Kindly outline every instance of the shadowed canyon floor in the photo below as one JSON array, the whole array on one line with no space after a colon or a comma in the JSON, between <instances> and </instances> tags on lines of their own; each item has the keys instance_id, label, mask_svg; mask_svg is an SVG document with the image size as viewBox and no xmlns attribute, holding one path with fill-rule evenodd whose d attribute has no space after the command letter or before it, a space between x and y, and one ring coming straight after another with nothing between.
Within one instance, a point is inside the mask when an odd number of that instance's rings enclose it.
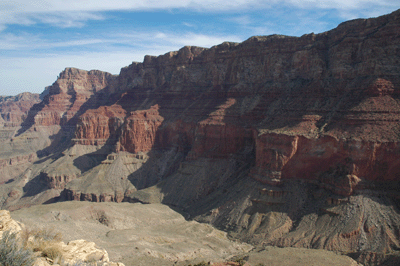
<instances>
[{"instance_id":1,"label":"shadowed canyon floor","mask_svg":"<svg viewBox=\"0 0 400 266\"><path fill-rule=\"evenodd\" d=\"M220 234L213 226L228 233L231 238L246 242L261 249L268 246L322 249L348 254L361 263L368 265L399 265L400 242L400 10L381 17L348 21L327 32L294 37L277 35L252 37L241 43L226 42L208 49L190 46L159 56L146 56L142 63L134 62L115 75L97 70L86 71L67 67L41 95L28 94L0 98L0 204L2 208L22 213L32 207L44 214L54 206L76 206L77 210L65 208L57 221L57 210L39 218L61 223L65 217L74 217L76 224L85 223L84 216L102 233L97 240L106 245L107 241L120 241L124 230L146 240L137 250L142 255L146 245L156 245L159 238L182 253L175 253L165 246L149 250L144 260L158 256L189 258L196 249L222 260L224 252L236 252L234 243L222 237L219 249L200 237L207 247L189 241L190 247L187 251L178 240L168 242L176 229L171 221L177 221L193 235L179 235L184 239L198 236L195 231ZM155 230L151 239L132 231L128 224L138 222L127 206L143 213L149 209L148 219L154 221L157 211L173 218L164 226L170 226L172 233L162 237ZM174 213L159 203L167 205L180 213ZM128 213L117 218L118 207L123 212ZM118 205L103 202L130 202Z\"/></svg>"}]
</instances>

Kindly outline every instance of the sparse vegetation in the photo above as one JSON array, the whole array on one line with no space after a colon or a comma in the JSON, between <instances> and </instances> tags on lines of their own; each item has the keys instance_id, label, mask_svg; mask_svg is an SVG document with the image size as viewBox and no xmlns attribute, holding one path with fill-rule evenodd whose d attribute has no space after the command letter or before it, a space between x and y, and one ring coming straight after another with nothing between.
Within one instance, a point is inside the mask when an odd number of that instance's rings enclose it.
<instances>
[{"instance_id":1,"label":"sparse vegetation","mask_svg":"<svg viewBox=\"0 0 400 266\"><path fill-rule=\"evenodd\" d=\"M93 210L92 213L92 217L100 223L106 226L110 226L110 221L107 216L104 210Z\"/></svg>"},{"instance_id":2,"label":"sparse vegetation","mask_svg":"<svg viewBox=\"0 0 400 266\"><path fill-rule=\"evenodd\" d=\"M25 247L22 242L19 238L17 233L9 231L4 231L2 237L0 241L0 266L31 266L35 262L36 256L32 250Z\"/></svg>"},{"instance_id":3,"label":"sparse vegetation","mask_svg":"<svg viewBox=\"0 0 400 266\"><path fill-rule=\"evenodd\" d=\"M63 264L63 266L106 266L109 264L106 262L89 262L77 261L71 264Z\"/></svg>"},{"instance_id":4,"label":"sparse vegetation","mask_svg":"<svg viewBox=\"0 0 400 266\"><path fill-rule=\"evenodd\" d=\"M24 247L30 249L34 252L39 252L40 256L51 259L54 262L62 262L62 251L60 241L62 241L62 237L61 233L57 232L52 228L39 228L29 229L25 228L21 233L21 237Z\"/></svg>"},{"instance_id":5,"label":"sparse vegetation","mask_svg":"<svg viewBox=\"0 0 400 266\"><path fill-rule=\"evenodd\" d=\"M59 265L68 266L102 266L109 265L105 262L95 261L95 260L87 262L81 260L71 263L66 263L63 259L63 253L61 241L63 236L52 228L36 228L32 229L24 228L21 232L15 233L8 231L3 232L3 236L0 240L0 266L32 266L37 258L46 258L48 262Z\"/></svg>"},{"instance_id":6,"label":"sparse vegetation","mask_svg":"<svg viewBox=\"0 0 400 266\"><path fill-rule=\"evenodd\" d=\"M62 241L62 235L59 231L58 233L54 228L35 228L31 229L27 228L24 228L21 233L21 237L23 241L25 244L27 243L29 238L32 237L46 241L58 241L56 242Z\"/></svg>"},{"instance_id":7,"label":"sparse vegetation","mask_svg":"<svg viewBox=\"0 0 400 266\"><path fill-rule=\"evenodd\" d=\"M62 238L60 233L52 229L41 229L37 228L33 229L28 229L26 228L19 233L13 233L9 231L5 231L0 241L0 266L31 266L37 257L42 257L47 258L56 263L62 263L62 251L60 243Z\"/></svg>"},{"instance_id":8,"label":"sparse vegetation","mask_svg":"<svg viewBox=\"0 0 400 266\"><path fill-rule=\"evenodd\" d=\"M237 263L241 266L245 265L245 264L249 257L247 256L238 256L240 257L236 257L233 261Z\"/></svg>"},{"instance_id":9,"label":"sparse vegetation","mask_svg":"<svg viewBox=\"0 0 400 266\"><path fill-rule=\"evenodd\" d=\"M210 265L210 262L206 263L208 262L203 261L201 262L193 265L194 266L206 266ZM193 264L189 264L188 266L193 266L191 265Z\"/></svg>"}]
</instances>

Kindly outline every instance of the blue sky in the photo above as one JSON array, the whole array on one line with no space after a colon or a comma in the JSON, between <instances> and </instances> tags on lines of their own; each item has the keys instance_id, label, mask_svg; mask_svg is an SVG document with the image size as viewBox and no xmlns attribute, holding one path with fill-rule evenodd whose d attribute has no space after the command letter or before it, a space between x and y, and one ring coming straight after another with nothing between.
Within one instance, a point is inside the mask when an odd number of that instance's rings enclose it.
<instances>
[{"instance_id":1,"label":"blue sky","mask_svg":"<svg viewBox=\"0 0 400 266\"><path fill-rule=\"evenodd\" d=\"M142 62L145 54L158 55L181 48L186 45L193 45L208 47L227 41L241 42L255 35L280 34L298 36L311 32L318 33L332 29L342 22L350 19L374 17L389 13L400 8L400 0L268 0L264 1L256 0L173 0L156 1L152 0L135 1L127 0L18 0L14 1L0 0L0 95L14 95L26 91L41 93L45 86L51 85L65 67L75 67L88 70L97 69L118 74L121 68L128 65L133 61Z\"/></svg>"}]
</instances>

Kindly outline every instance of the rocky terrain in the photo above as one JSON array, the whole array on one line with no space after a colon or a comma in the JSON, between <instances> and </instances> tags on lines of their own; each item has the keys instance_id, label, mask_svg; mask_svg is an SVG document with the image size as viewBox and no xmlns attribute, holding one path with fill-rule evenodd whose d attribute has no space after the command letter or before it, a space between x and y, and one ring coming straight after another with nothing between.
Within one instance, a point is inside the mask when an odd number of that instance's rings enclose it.
<instances>
[{"instance_id":1,"label":"rocky terrain","mask_svg":"<svg viewBox=\"0 0 400 266\"><path fill-rule=\"evenodd\" d=\"M278 248L269 247L257 250L251 245L229 240L226 232L220 231L209 225L187 220L180 214L161 204L144 205L139 203L134 204L126 203L95 203L80 201L82 202L65 202L48 205L39 205L19 210L12 213L12 217L30 227L51 228L62 231L64 241L74 243L75 239L81 238L94 242L108 251L109 260L122 262L126 265L146 266L151 265L175 265L182 266L193 265L205 262L215 266L222 265L226 262L244 261L250 265L301 265L307 266L312 265L358 266L359 264L349 257L322 250L317 250ZM287 256L288 252L292 256Z\"/></svg>"},{"instance_id":2,"label":"rocky terrain","mask_svg":"<svg viewBox=\"0 0 400 266\"><path fill-rule=\"evenodd\" d=\"M184 215L186 219L207 223L228 232L230 237L261 247L269 246L323 249L346 253L365 265L397 265L400 246L400 123L400 10L381 17L348 21L327 32L294 37L277 35L252 37L242 43L223 43L212 48L188 47L156 57L147 55L142 63L134 63L122 69L118 76L96 70L86 71L67 67L42 95L25 94L0 98L1 128L0 169L1 173L0 200L3 209L16 210L35 205L66 201L163 203L172 207Z\"/></svg>"},{"instance_id":3,"label":"rocky terrain","mask_svg":"<svg viewBox=\"0 0 400 266\"><path fill-rule=\"evenodd\" d=\"M63 265L88 265L94 262L106 266L124 266L123 263L110 262L107 251L98 247L94 242L89 242L85 240L72 240L67 243L62 242L58 237L58 233L53 234L49 228L44 229L37 227L34 229L27 228L24 224L18 222L11 218L9 211L0 210L0 239L1 251L0 255L1 263L5 265L27 265L42 266L59 265L60 262ZM33 262L30 265L28 261Z\"/></svg>"}]
</instances>

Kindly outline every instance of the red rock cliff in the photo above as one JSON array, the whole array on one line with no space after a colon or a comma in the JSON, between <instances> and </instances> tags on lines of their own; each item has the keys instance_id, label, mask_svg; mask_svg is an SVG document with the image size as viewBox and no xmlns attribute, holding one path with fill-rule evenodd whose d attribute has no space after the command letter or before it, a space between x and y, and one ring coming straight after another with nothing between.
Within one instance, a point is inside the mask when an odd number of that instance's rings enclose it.
<instances>
[{"instance_id":1,"label":"red rock cliff","mask_svg":"<svg viewBox=\"0 0 400 266\"><path fill-rule=\"evenodd\" d=\"M108 73L96 70L87 71L74 68L67 68L62 72L61 72L56 82L51 86L47 88L48 92L41 106L38 107L34 116L34 124L43 126L58 125L65 125L70 119L74 117L83 105L94 95L109 85L115 78L115 77ZM86 106L85 109L87 109L95 106Z\"/></svg>"},{"instance_id":2,"label":"red rock cliff","mask_svg":"<svg viewBox=\"0 0 400 266\"><path fill-rule=\"evenodd\" d=\"M253 37L242 43L224 43L209 49L189 47L157 57L146 56L143 63L135 63L121 70L114 92L127 91L109 108L124 109L116 117L121 117L126 114L119 135L122 149L134 152L174 146L190 151L188 158L209 157L225 157L251 145L255 146L256 160L253 175L256 179L280 183L279 179L301 178L318 180L334 169L343 167L342 176L353 175L364 180L397 180L399 160L398 138L400 115L399 109L400 69L398 48L400 39L397 33L400 29L399 10L389 15L367 20L361 19L343 23L331 31L319 34L309 34L298 38L277 35ZM82 139L108 138L110 125L109 117L99 116L88 121L88 112L81 120L85 120L85 126L78 126L76 136ZM89 127L96 131L84 130ZM156 113L153 106L158 106Z\"/></svg>"}]
</instances>

